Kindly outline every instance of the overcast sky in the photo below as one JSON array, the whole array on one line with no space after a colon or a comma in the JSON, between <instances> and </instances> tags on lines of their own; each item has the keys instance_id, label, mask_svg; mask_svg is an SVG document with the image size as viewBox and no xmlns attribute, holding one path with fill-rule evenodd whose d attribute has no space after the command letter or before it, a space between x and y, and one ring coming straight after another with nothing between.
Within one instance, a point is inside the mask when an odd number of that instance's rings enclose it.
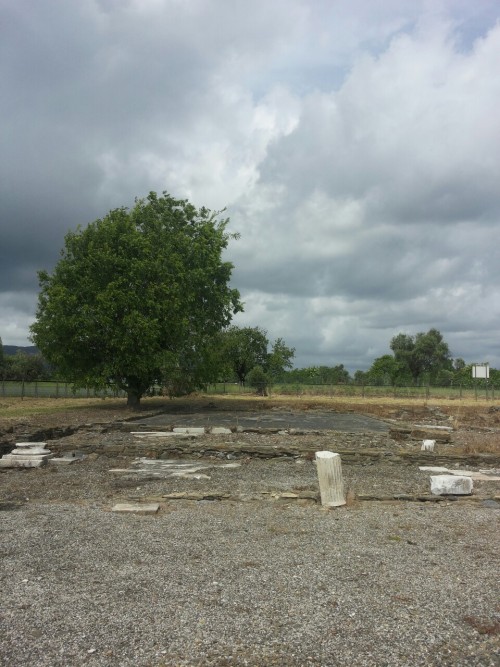
<instances>
[{"instance_id":1,"label":"overcast sky","mask_svg":"<svg viewBox=\"0 0 500 667\"><path fill-rule=\"evenodd\" d=\"M52 269L63 246L65 233L154 190L189 199L197 206L228 210L231 231L242 233L227 252L235 267L232 284L240 290L246 309L233 323L266 328L271 339L281 337L296 349L296 366L344 364L350 371L367 369L375 357L390 353L389 342L399 331L411 334L434 327L442 331L454 357L500 366L500 5L498 0L116 0L0 0L0 336L5 344L29 345L28 329L35 316L39 269Z\"/></svg>"}]
</instances>

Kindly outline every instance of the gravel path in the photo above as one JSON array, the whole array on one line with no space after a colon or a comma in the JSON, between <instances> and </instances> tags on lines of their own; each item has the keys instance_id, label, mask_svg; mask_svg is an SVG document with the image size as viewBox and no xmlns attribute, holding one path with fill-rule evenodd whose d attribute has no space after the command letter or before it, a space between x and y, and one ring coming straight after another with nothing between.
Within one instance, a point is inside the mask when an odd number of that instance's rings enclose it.
<instances>
[{"instance_id":1,"label":"gravel path","mask_svg":"<svg viewBox=\"0 0 500 667\"><path fill-rule=\"evenodd\" d=\"M292 502L167 501L155 517L111 513L111 505L132 495L142 497L191 489L227 489L240 493L315 489L314 464L289 460L251 460L234 469L209 468L210 480L160 479L111 474L108 469L131 463L101 458L69 466L26 471L11 470L0 473L0 529L2 610L0 620L0 664L7 666L122 666L147 667L214 666L282 667L352 665L356 667L475 666L500 665L499 511L482 503L364 502L325 512L318 505ZM379 465L344 467L345 482L359 493L410 493L428 489L428 476L411 467Z\"/></svg>"}]
</instances>

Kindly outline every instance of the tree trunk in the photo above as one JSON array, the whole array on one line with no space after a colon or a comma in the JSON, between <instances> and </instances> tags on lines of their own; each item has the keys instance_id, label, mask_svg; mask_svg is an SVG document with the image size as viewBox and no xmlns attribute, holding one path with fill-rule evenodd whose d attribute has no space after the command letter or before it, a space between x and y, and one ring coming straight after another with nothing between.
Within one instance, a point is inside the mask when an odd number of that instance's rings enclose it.
<instances>
[{"instance_id":1,"label":"tree trunk","mask_svg":"<svg viewBox=\"0 0 500 667\"><path fill-rule=\"evenodd\" d=\"M137 392L128 391L127 396L127 407L134 409L139 409L140 405L140 400L141 396L136 393Z\"/></svg>"}]
</instances>

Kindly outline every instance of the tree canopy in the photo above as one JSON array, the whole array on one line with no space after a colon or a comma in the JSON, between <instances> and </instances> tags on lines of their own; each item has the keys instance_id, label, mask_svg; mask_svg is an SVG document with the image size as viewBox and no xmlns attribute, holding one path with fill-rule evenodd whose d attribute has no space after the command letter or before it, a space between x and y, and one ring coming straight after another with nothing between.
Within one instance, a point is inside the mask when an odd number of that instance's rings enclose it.
<instances>
[{"instance_id":1,"label":"tree canopy","mask_svg":"<svg viewBox=\"0 0 500 667\"><path fill-rule=\"evenodd\" d=\"M421 332L413 336L401 333L393 338L390 345L396 361L405 369L409 372L415 383L426 373L430 380L434 380L441 371L452 367L451 355L447 344L444 340L442 335L437 329L433 328L426 333Z\"/></svg>"},{"instance_id":2,"label":"tree canopy","mask_svg":"<svg viewBox=\"0 0 500 667\"><path fill-rule=\"evenodd\" d=\"M400 333L392 338L390 345L393 355L384 355L374 360L371 367L364 376L364 381L374 384L400 384L417 383L423 381L449 383L453 373L453 364L448 346L440 332L433 327L427 333L421 332L414 335ZM463 365L463 360L457 360Z\"/></svg>"},{"instance_id":3,"label":"tree canopy","mask_svg":"<svg viewBox=\"0 0 500 667\"><path fill-rule=\"evenodd\" d=\"M66 235L62 256L51 275L46 271L39 272L40 288L36 322L31 326L32 339L49 362L54 365L63 377L79 386L98 387L113 384L127 392L129 405L136 406L152 383L173 381L180 376L193 388L200 386L208 379L207 350L214 335L229 324L233 313L241 309L238 291L228 287L233 265L222 260L222 253L232 236L226 230L228 219L219 219L220 213L203 208L198 210L186 200L175 199L165 192L162 197L151 191L146 199L138 199L131 210L121 208L110 211L105 217Z\"/></svg>"}]
</instances>

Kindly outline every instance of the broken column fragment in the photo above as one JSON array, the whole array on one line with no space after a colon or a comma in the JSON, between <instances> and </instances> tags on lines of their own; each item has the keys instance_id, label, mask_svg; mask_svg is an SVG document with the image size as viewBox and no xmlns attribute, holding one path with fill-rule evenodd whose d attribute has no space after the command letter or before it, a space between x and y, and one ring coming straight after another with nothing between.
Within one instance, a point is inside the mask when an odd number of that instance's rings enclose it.
<instances>
[{"instance_id":1,"label":"broken column fragment","mask_svg":"<svg viewBox=\"0 0 500 667\"><path fill-rule=\"evenodd\" d=\"M346 505L341 465L341 458L339 454L328 451L320 451L315 453L322 506L331 507Z\"/></svg>"},{"instance_id":2,"label":"broken column fragment","mask_svg":"<svg viewBox=\"0 0 500 667\"><path fill-rule=\"evenodd\" d=\"M46 447L46 442L22 442L16 444L15 450L3 456L0 460L0 467L40 467L46 465L48 460L54 456Z\"/></svg>"}]
</instances>

